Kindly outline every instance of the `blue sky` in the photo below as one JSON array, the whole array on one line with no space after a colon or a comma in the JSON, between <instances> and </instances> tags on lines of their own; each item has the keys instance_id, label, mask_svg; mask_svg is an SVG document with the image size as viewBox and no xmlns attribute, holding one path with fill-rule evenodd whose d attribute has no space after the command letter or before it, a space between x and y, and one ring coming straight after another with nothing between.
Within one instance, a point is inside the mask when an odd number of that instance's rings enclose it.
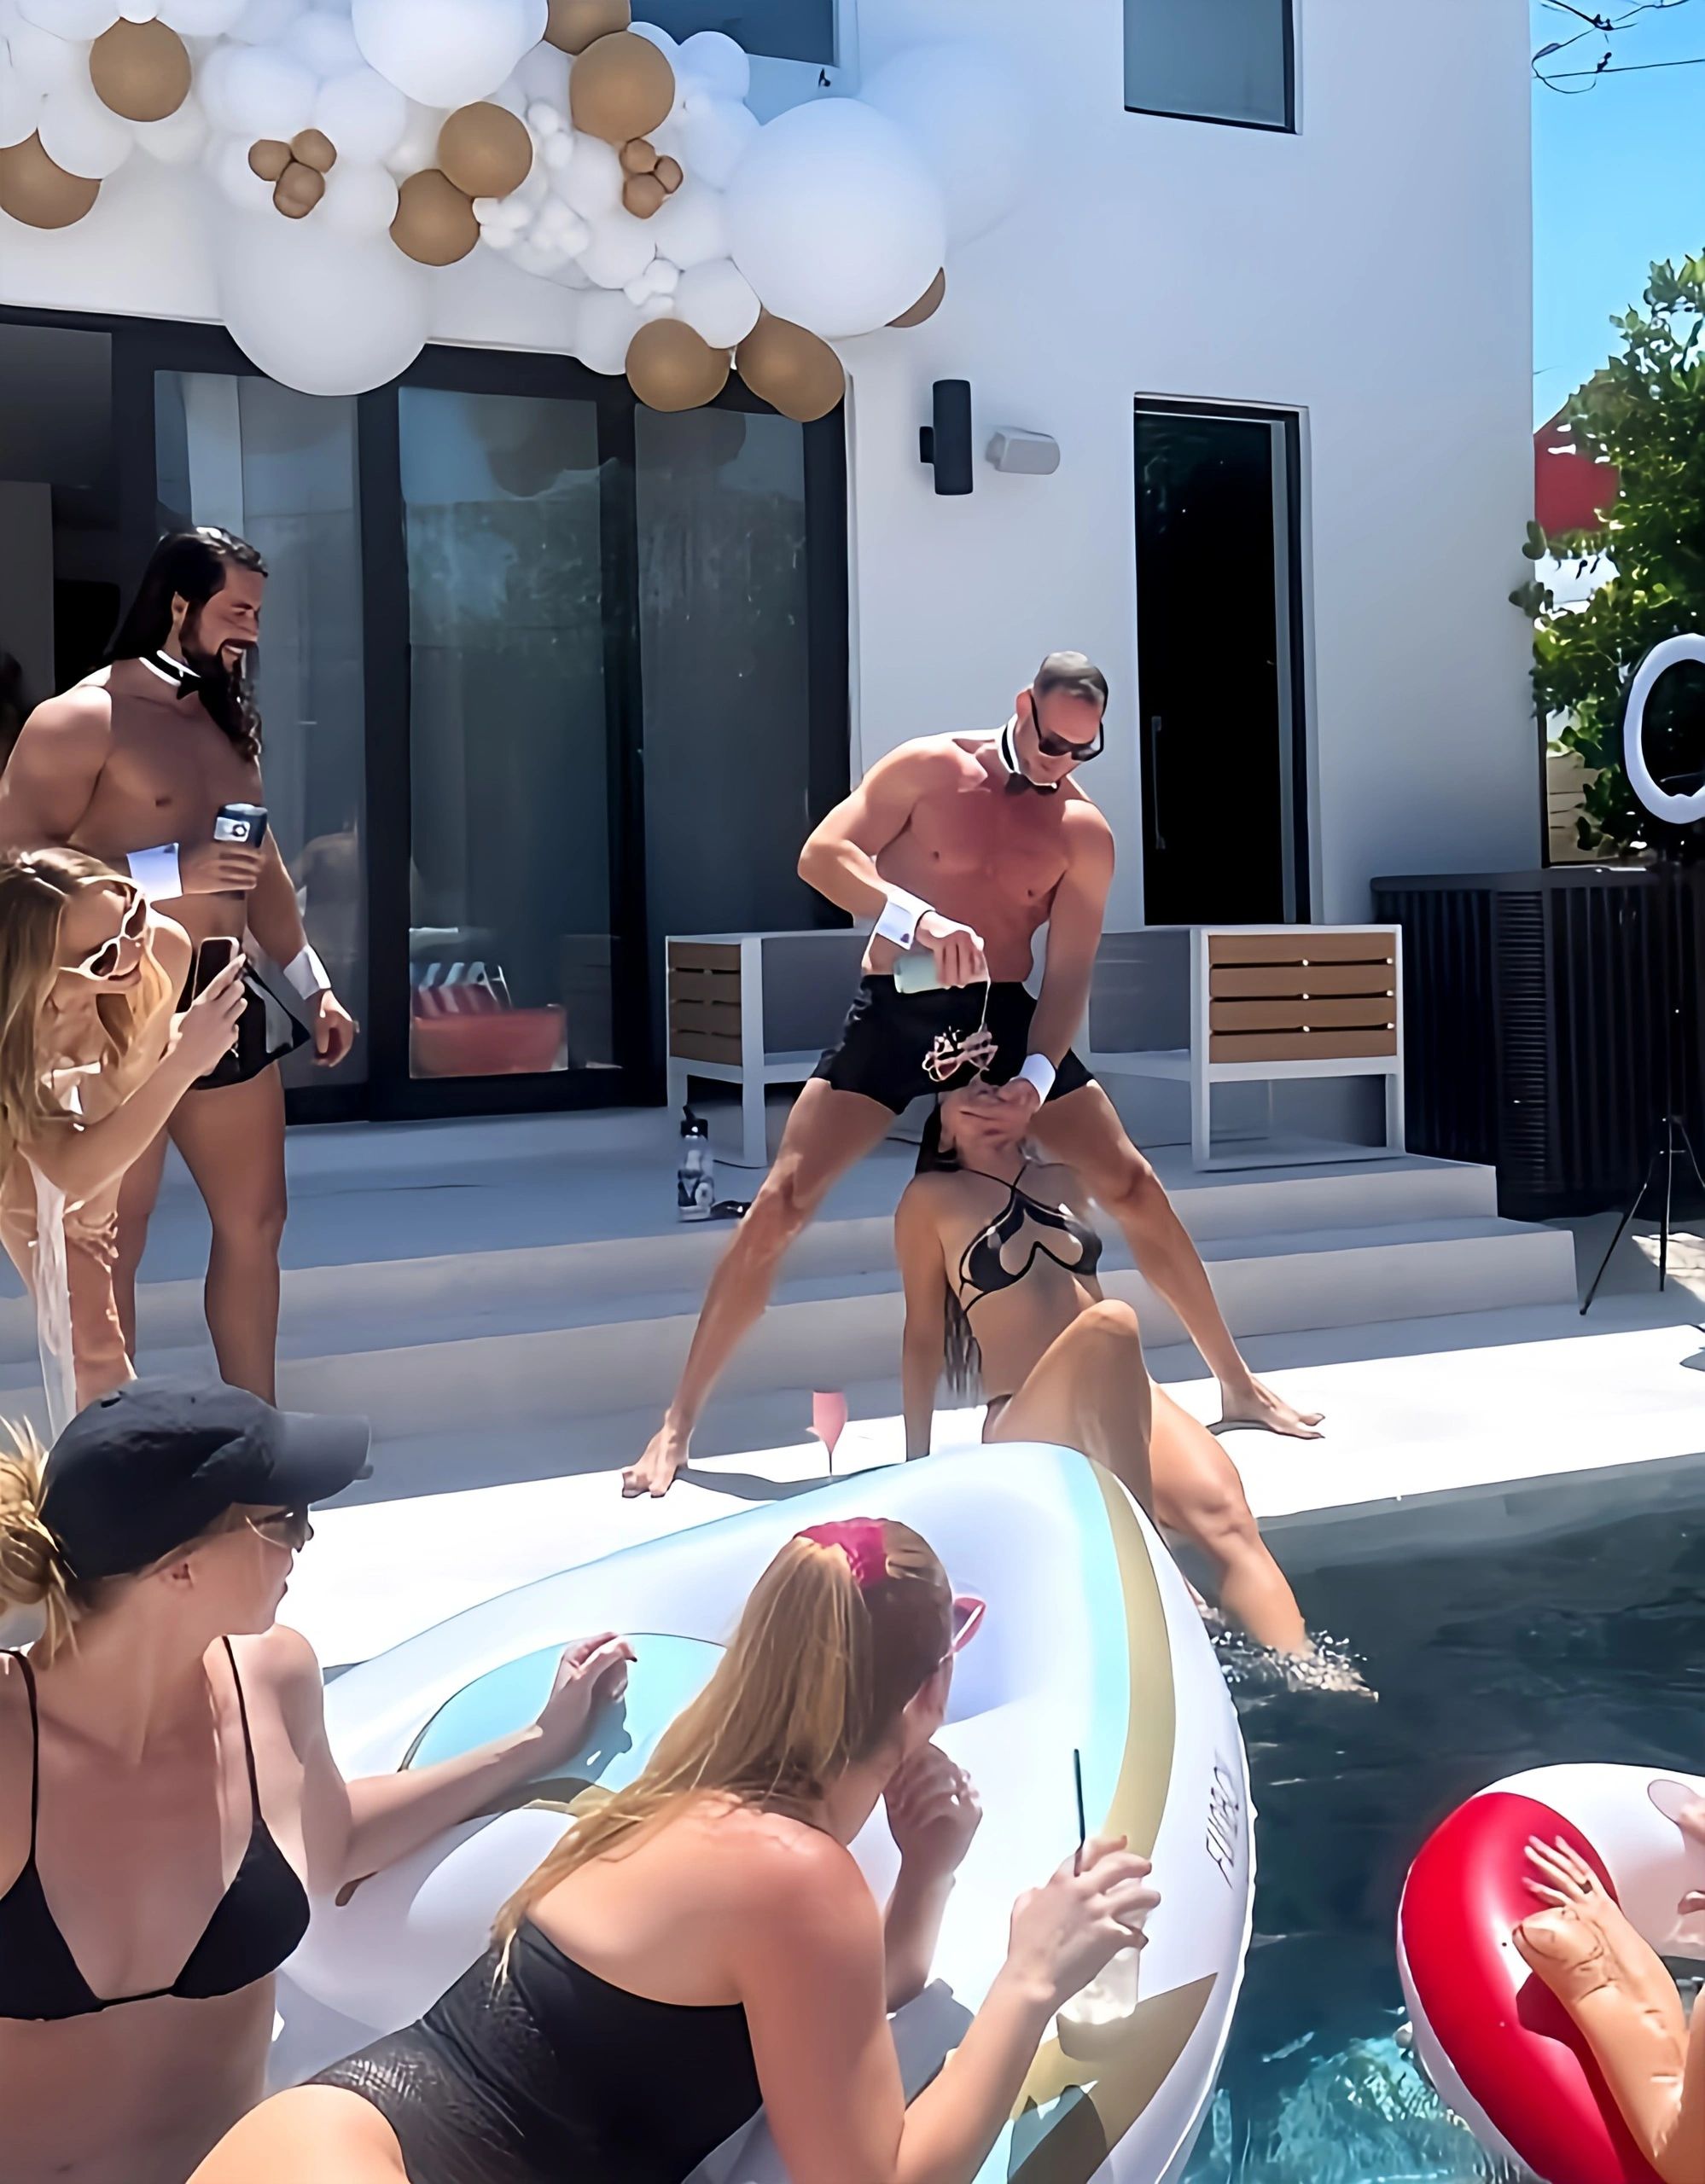
<instances>
[{"instance_id":1,"label":"blue sky","mask_svg":"<svg viewBox=\"0 0 1705 2184\"><path fill-rule=\"evenodd\" d=\"M1705 0L1686 0L1670 10L1638 15L1611 38L1613 63L1630 72L1567 82L1567 96L1536 83L1533 90L1535 248L1534 421L1544 421L1609 352L1614 339L1606 321L1638 299L1651 260L1705 252L1705 66L1635 69L1633 65L1705 58ZM1586 30L1585 23L1545 0L1530 0L1534 49ZM1590 36L1542 64L1548 71L1592 67L1605 48L1603 38ZM1627 19L1637 0L1579 0L1583 12Z\"/></svg>"}]
</instances>

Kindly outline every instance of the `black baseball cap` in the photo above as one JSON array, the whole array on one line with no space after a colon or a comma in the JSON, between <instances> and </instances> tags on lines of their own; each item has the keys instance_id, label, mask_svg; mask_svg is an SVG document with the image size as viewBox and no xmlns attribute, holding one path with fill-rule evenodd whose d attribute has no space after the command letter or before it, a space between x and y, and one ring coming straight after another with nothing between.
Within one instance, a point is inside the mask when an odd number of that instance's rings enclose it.
<instances>
[{"instance_id":1,"label":"black baseball cap","mask_svg":"<svg viewBox=\"0 0 1705 2184\"><path fill-rule=\"evenodd\" d=\"M61 1434L46 1461L39 1513L76 1578L90 1581L143 1571L201 1535L233 1507L301 1507L329 1498L369 1472L370 1425L362 1418L283 1413L250 1393L218 1382L143 1378L128 1383L81 1410Z\"/></svg>"}]
</instances>

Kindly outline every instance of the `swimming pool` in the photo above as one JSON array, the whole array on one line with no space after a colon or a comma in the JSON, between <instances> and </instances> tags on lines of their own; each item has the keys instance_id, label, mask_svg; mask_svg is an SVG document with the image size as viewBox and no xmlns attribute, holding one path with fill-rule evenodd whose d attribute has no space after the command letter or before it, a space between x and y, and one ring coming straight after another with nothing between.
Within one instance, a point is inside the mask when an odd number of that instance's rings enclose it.
<instances>
[{"instance_id":1,"label":"swimming pool","mask_svg":"<svg viewBox=\"0 0 1705 2184\"><path fill-rule=\"evenodd\" d=\"M1310 1625L1345 1636L1362 1659L1380 1702L1283 1688L1266 1662L1228 1642L1225 1663L1237 1697L1260 1815L1255 1931L1245 1986L1212 2117L1199 2140L1185 2184L1485 2184L1501 2172L1435 2101L1394 2039L1405 2017L1392 1945L1395 1908L1406 1865L1431 1827L1469 1792L1519 1769L1566 1760L1641 1761L1696 1770L1705 1761L1705 1503L1623 1519L1527 1543L1347 1565L1297 1580Z\"/></svg>"}]
</instances>

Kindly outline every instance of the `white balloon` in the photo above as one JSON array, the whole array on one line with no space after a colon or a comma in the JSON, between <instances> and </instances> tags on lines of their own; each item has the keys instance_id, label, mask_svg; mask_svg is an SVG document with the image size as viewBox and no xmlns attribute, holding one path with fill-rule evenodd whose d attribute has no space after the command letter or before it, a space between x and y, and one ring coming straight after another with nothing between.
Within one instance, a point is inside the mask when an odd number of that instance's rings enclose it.
<instances>
[{"instance_id":1,"label":"white balloon","mask_svg":"<svg viewBox=\"0 0 1705 2184\"><path fill-rule=\"evenodd\" d=\"M647 224L620 206L593 221L591 239L579 259L584 271L597 286L620 289L643 273L657 253Z\"/></svg>"},{"instance_id":2,"label":"white balloon","mask_svg":"<svg viewBox=\"0 0 1705 2184\"><path fill-rule=\"evenodd\" d=\"M569 206L588 219L598 219L620 207L625 178L617 148L600 139L577 131L573 133L572 157L556 185Z\"/></svg>"},{"instance_id":3,"label":"white balloon","mask_svg":"<svg viewBox=\"0 0 1705 2184\"><path fill-rule=\"evenodd\" d=\"M624 369L627 350L643 320L640 311L618 289L592 289L583 297L575 323L574 352L591 370L608 375L618 375Z\"/></svg>"},{"instance_id":4,"label":"white balloon","mask_svg":"<svg viewBox=\"0 0 1705 2184\"><path fill-rule=\"evenodd\" d=\"M410 102L385 78L364 64L347 73L335 75L320 87L314 107L313 123L336 145L340 158L360 163L386 160L395 152L410 125Z\"/></svg>"},{"instance_id":5,"label":"white balloon","mask_svg":"<svg viewBox=\"0 0 1705 2184\"><path fill-rule=\"evenodd\" d=\"M687 171L713 189L726 189L741 161L760 133L757 118L748 107L729 99L719 96L688 106L671 130L679 147L676 154Z\"/></svg>"},{"instance_id":6,"label":"white balloon","mask_svg":"<svg viewBox=\"0 0 1705 2184\"><path fill-rule=\"evenodd\" d=\"M186 165L196 160L206 148L211 133L208 120L199 102L192 93L173 113L157 121L136 125L135 135L140 148L157 160L168 165Z\"/></svg>"},{"instance_id":7,"label":"white balloon","mask_svg":"<svg viewBox=\"0 0 1705 2184\"><path fill-rule=\"evenodd\" d=\"M9 25L5 33L13 67L26 83L44 92L66 88L86 90L90 89L86 55L79 45L22 19Z\"/></svg>"},{"instance_id":8,"label":"white balloon","mask_svg":"<svg viewBox=\"0 0 1705 2184\"><path fill-rule=\"evenodd\" d=\"M254 173L248 162L248 144L238 137L224 136L211 139L204 160L218 188L227 200L239 210L253 212L271 219L281 218L272 206L273 186Z\"/></svg>"},{"instance_id":9,"label":"white balloon","mask_svg":"<svg viewBox=\"0 0 1705 2184\"><path fill-rule=\"evenodd\" d=\"M759 297L731 260L724 258L690 268L682 273L674 293L676 315L695 328L713 347L732 348L751 331L758 320L760 306Z\"/></svg>"},{"instance_id":10,"label":"white balloon","mask_svg":"<svg viewBox=\"0 0 1705 2184\"><path fill-rule=\"evenodd\" d=\"M326 177L326 189L320 203L310 216L316 224L344 235L375 238L387 235L398 210L399 189L396 181L381 164L355 162L341 154Z\"/></svg>"},{"instance_id":11,"label":"white balloon","mask_svg":"<svg viewBox=\"0 0 1705 2184\"><path fill-rule=\"evenodd\" d=\"M17 13L26 22L68 40L91 39L102 34L119 18L119 0L15 0Z\"/></svg>"},{"instance_id":12,"label":"white balloon","mask_svg":"<svg viewBox=\"0 0 1705 2184\"><path fill-rule=\"evenodd\" d=\"M364 67L365 63L347 16L329 14L317 9L299 16L286 30L279 42L282 50L307 66L322 81Z\"/></svg>"},{"instance_id":13,"label":"white balloon","mask_svg":"<svg viewBox=\"0 0 1705 2184\"><path fill-rule=\"evenodd\" d=\"M224 60L217 77L217 107L208 100L215 119L239 136L288 141L311 124L319 85L315 76L304 64L276 47L235 46L209 60Z\"/></svg>"},{"instance_id":14,"label":"white balloon","mask_svg":"<svg viewBox=\"0 0 1705 2184\"><path fill-rule=\"evenodd\" d=\"M159 0L156 10L158 20L183 36L213 36L227 32L244 11L247 0Z\"/></svg>"},{"instance_id":15,"label":"white balloon","mask_svg":"<svg viewBox=\"0 0 1705 2184\"><path fill-rule=\"evenodd\" d=\"M294 222L270 214L265 219L233 216L218 259L223 315L232 335L253 363L279 382L308 393L347 396L387 384L411 363L425 342L429 324L430 276L384 237L366 241L324 229L315 217Z\"/></svg>"},{"instance_id":16,"label":"white balloon","mask_svg":"<svg viewBox=\"0 0 1705 2184\"><path fill-rule=\"evenodd\" d=\"M750 90L752 66L746 52L730 35L708 29L690 36L679 46L679 72L684 75L701 79L714 93L736 101L743 101Z\"/></svg>"},{"instance_id":17,"label":"white balloon","mask_svg":"<svg viewBox=\"0 0 1705 2184\"><path fill-rule=\"evenodd\" d=\"M79 91L66 87L49 92L42 106L36 127L44 151L68 173L89 178L104 178L115 171L131 154L136 142L133 125L108 109L87 87Z\"/></svg>"},{"instance_id":18,"label":"white balloon","mask_svg":"<svg viewBox=\"0 0 1705 2184\"><path fill-rule=\"evenodd\" d=\"M399 180L436 164L438 139L448 109L405 101L405 120L402 134L385 159L385 163Z\"/></svg>"},{"instance_id":19,"label":"white balloon","mask_svg":"<svg viewBox=\"0 0 1705 2184\"><path fill-rule=\"evenodd\" d=\"M731 255L770 311L804 325L827 340L882 327L918 299L943 264L946 245L940 190L922 160L895 124L855 99L829 99L785 112L761 129L732 179L725 200Z\"/></svg>"},{"instance_id":20,"label":"white balloon","mask_svg":"<svg viewBox=\"0 0 1705 2184\"><path fill-rule=\"evenodd\" d=\"M681 48L671 34L658 26L645 21L632 21L630 26L633 33L645 38L657 47L673 63Z\"/></svg>"},{"instance_id":21,"label":"white balloon","mask_svg":"<svg viewBox=\"0 0 1705 2184\"><path fill-rule=\"evenodd\" d=\"M367 61L416 102L450 108L480 100L503 82L525 55L543 38L548 19L548 0L351 0L353 32Z\"/></svg>"},{"instance_id":22,"label":"white balloon","mask_svg":"<svg viewBox=\"0 0 1705 2184\"><path fill-rule=\"evenodd\" d=\"M247 0L242 10L230 26L230 36L247 44L276 44L291 23L306 11L309 0Z\"/></svg>"},{"instance_id":23,"label":"white balloon","mask_svg":"<svg viewBox=\"0 0 1705 2184\"><path fill-rule=\"evenodd\" d=\"M15 70L0 67L0 148L24 142L35 131L44 96L40 90L28 84Z\"/></svg>"},{"instance_id":24,"label":"white balloon","mask_svg":"<svg viewBox=\"0 0 1705 2184\"><path fill-rule=\"evenodd\" d=\"M690 176L651 218L649 224L657 252L685 269L728 257L730 250L723 195Z\"/></svg>"},{"instance_id":25,"label":"white balloon","mask_svg":"<svg viewBox=\"0 0 1705 2184\"><path fill-rule=\"evenodd\" d=\"M1015 152L1024 139L1030 121L1023 84L1015 67L1001 54L979 44L939 43L904 49L878 68L860 90L862 100L904 129L934 174L942 193L949 245L962 243L988 229L1013 210L1021 189L1025 168Z\"/></svg>"},{"instance_id":26,"label":"white balloon","mask_svg":"<svg viewBox=\"0 0 1705 2184\"><path fill-rule=\"evenodd\" d=\"M566 116L569 55L543 40L525 55L515 72L515 79L530 101L545 101Z\"/></svg>"},{"instance_id":27,"label":"white balloon","mask_svg":"<svg viewBox=\"0 0 1705 2184\"><path fill-rule=\"evenodd\" d=\"M513 73L503 84L486 95L486 102L498 106L524 119L529 102L526 92Z\"/></svg>"}]
</instances>

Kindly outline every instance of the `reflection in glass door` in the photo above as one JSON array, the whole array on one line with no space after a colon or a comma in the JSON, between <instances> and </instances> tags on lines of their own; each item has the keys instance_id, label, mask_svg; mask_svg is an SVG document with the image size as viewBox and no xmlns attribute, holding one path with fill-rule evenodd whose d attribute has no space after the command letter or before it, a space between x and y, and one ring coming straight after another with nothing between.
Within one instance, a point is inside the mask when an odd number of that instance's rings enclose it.
<instances>
[{"instance_id":1,"label":"reflection in glass door","mask_svg":"<svg viewBox=\"0 0 1705 2184\"><path fill-rule=\"evenodd\" d=\"M597 417L591 401L404 386L399 391L399 449L409 597L410 830L410 1068L414 1078L486 1077L614 1068Z\"/></svg>"}]
</instances>

